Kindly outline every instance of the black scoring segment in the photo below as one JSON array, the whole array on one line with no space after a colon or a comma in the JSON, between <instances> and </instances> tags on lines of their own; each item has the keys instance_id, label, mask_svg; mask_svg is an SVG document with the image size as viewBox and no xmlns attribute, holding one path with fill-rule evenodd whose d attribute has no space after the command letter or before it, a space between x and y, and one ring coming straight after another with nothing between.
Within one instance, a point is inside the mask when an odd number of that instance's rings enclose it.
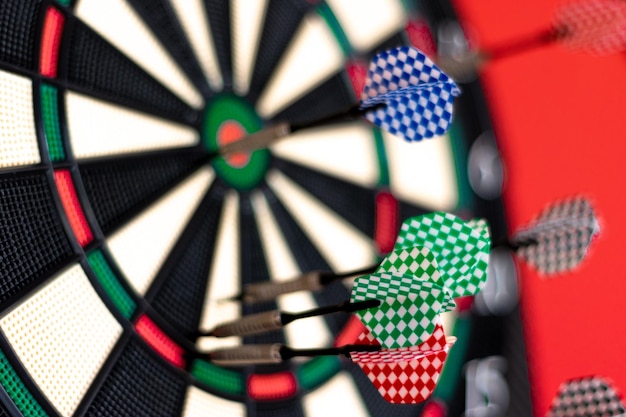
<instances>
[{"instance_id":1,"label":"black scoring segment","mask_svg":"<svg viewBox=\"0 0 626 417\"><path fill-rule=\"evenodd\" d=\"M44 173L31 173L17 176L9 175L0 176L0 303L7 306L30 286L43 281L73 257L73 252L56 209L48 181Z\"/></svg>"},{"instance_id":2,"label":"black scoring segment","mask_svg":"<svg viewBox=\"0 0 626 417\"><path fill-rule=\"evenodd\" d=\"M204 307L207 282L211 267L214 261L214 252L218 227L220 222L224 196L228 188L220 181L216 181L210 188L183 234L176 247L155 279L155 283L146 296L154 309L183 335L190 335L198 330L201 316Z\"/></svg>"},{"instance_id":3,"label":"black scoring segment","mask_svg":"<svg viewBox=\"0 0 626 417\"><path fill-rule=\"evenodd\" d=\"M251 192L242 192L240 195L240 248L241 282L242 286L251 283L267 282L269 279L269 273L266 261L268 257L264 252L251 198ZM270 333L244 337L244 344L285 343L285 338L282 331L275 331ZM242 310L242 315L253 314L273 310L277 308L276 302L271 301L248 305L244 304Z\"/></svg>"},{"instance_id":4,"label":"black scoring segment","mask_svg":"<svg viewBox=\"0 0 626 417\"><path fill-rule=\"evenodd\" d=\"M203 153L195 149L183 149L164 152L81 163L79 167L83 183L97 221L105 234L109 233L118 226L169 190L176 184L194 171L204 159Z\"/></svg>"},{"instance_id":5,"label":"black scoring segment","mask_svg":"<svg viewBox=\"0 0 626 417\"><path fill-rule=\"evenodd\" d=\"M197 88L206 95L209 93L209 87L203 74L201 67L196 59L184 32L169 1L161 0L130 0L129 2L143 19L158 38L161 43L168 51Z\"/></svg>"},{"instance_id":6,"label":"black scoring segment","mask_svg":"<svg viewBox=\"0 0 626 417\"><path fill-rule=\"evenodd\" d=\"M274 162L276 167L315 197L326 205L333 211L341 216L367 236L374 236L375 212L375 199L377 191L373 189L369 189L311 169L277 157Z\"/></svg>"},{"instance_id":7,"label":"black scoring segment","mask_svg":"<svg viewBox=\"0 0 626 417\"><path fill-rule=\"evenodd\" d=\"M270 207L284 237L301 271L331 271L331 267L292 216L269 187L265 184L262 188L264 195ZM317 304L322 306L338 304L349 299L350 293L342 283L334 283L320 291L313 292L313 296ZM331 333L336 334L342 329L346 322L348 316L343 314L331 314L322 316Z\"/></svg>"},{"instance_id":8,"label":"black scoring segment","mask_svg":"<svg viewBox=\"0 0 626 417\"><path fill-rule=\"evenodd\" d=\"M278 403L271 402L261 403L259 402L251 404L252 411L251 409L248 414L257 417L305 417L300 401L297 398L290 401L282 401Z\"/></svg>"},{"instance_id":9,"label":"black scoring segment","mask_svg":"<svg viewBox=\"0 0 626 417\"><path fill-rule=\"evenodd\" d=\"M233 72L230 12L230 2L227 0L206 0L204 1L217 57L224 85L224 89L228 91L232 88L232 78Z\"/></svg>"},{"instance_id":10,"label":"black scoring segment","mask_svg":"<svg viewBox=\"0 0 626 417\"><path fill-rule=\"evenodd\" d=\"M25 69L34 70L36 65L36 59L37 55L35 49L41 0L4 0L0 2L0 62L11 64Z\"/></svg>"},{"instance_id":11,"label":"black scoring segment","mask_svg":"<svg viewBox=\"0 0 626 417\"><path fill-rule=\"evenodd\" d=\"M96 417L126 417L130 416L139 417L170 416L180 415L182 405L186 389L186 384L182 377L161 360L154 356L154 352L136 338L132 338L126 346L88 409L85 415Z\"/></svg>"},{"instance_id":12,"label":"black scoring segment","mask_svg":"<svg viewBox=\"0 0 626 417\"><path fill-rule=\"evenodd\" d=\"M277 121L288 120L293 124L305 123L344 111L353 106L357 101L345 74L341 73L333 76L293 103L272 118Z\"/></svg>"},{"instance_id":13,"label":"black scoring segment","mask_svg":"<svg viewBox=\"0 0 626 417\"><path fill-rule=\"evenodd\" d=\"M107 98L134 108L165 117L183 122L195 122L199 114L180 99L86 25L74 19L74 24L69 43L70 51L69 55L68 80L77 87L93 95Z\"/></svg>"},{"instance_id":14,"label":"black scoring segment","mask_svg":"<svg viewBox=\"0 0 626 417\"><path fill-rule=\"evenodd\" d=\"M304 0L270 0L268 4L258 52L251 81L248 99L252 102L256 102L266 85L289 43L292 39L305 14L311 7L311 3Z\"/></svg>"}]
</instances>

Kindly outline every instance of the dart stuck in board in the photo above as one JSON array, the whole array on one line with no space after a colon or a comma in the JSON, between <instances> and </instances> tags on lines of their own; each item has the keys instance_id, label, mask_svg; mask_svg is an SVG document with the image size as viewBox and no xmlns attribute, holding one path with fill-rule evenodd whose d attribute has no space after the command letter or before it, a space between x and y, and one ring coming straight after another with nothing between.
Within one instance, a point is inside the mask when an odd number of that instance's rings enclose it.
<instances>
[{"instance_id":1,"label":"dart stuck in board","mask_svg":"<svg viewBox=\"0 0 626 417\"><path fill-rule=\"evenodd\" d=\"M456 80L463 81L474 77L477 70L491 60L503 59L554 43L558 43L575 52L583 52L595 55L605 55L618 53L626 50L626 5L620 0L581 0L566 4L557 9L551 26L543 30L489 49L476 51L467 50L462 54L457 53L452 56L440 56L437 63Z\"/></svg>"},{"instance_id":2,"label":"dart stuck in board","mask_svg":"<svg viewBox=\"0 0 626 417\"><path fill-rule=\"evenodd\" d=\"M549 204L537 217L534 221L518 230L512 241L525 243L518 248L517 255L534 267L543 275L548 276L566 272L578 266L586 256L592 241L600 232L600 227L591 203L588 199L582 196L577 196ZM531 239L535 244L526 244Z\"/></svg>"},{"instance_id":3,"label":"dart stuck in board","mask_svg":"<svg viewBox=\"0 0 626 417\"><path fill-rule=\"evenodd\" d=\"M378 264L338 274L326 271L313 271L307 272L291 280L280 283L271 282L244 285L242 293L228 298L223 301L241 301L250 303L273 300L279 295L297 291L318 291L333 282L360 275L377 272L418 273L427 273L431 280L448 291L451 297L474 295L484 284L490 246L489 228L484 220L473 220L466 222L450 213L436 212L406 219L402 225L393 250ZM427 262L431 265L428 271L422 271L421 262ZM445 276L447 285L443 280Z\"/></svg>"},{"instance_id":4,"label":"dart stuck in board","mask_svg":"<svg viewBox=\"0 0 626 417\"><path fill-rule=\"evenodd\" d=\"M491 249L502 248L509 250L519 258L537 267L542 274L549 275L570 270L582 262L594 237L599 234L600 228L589 199L579 196L552 202L538 215L536 220L517 231L511 238L491 243ZM268 282L244 285L241 294L227 298L221 301L239 301L247 303L253 303L273 300L280 295L298 291L318 291L335 281L375 272L379 270L386 272L405 272L409 267L406 261L409 256L402 247L414 250L419 246L411 247L410 242L416 241L416 237L410 236L407 244L404 237L398 237L399 242L381 263L342 273L335 273L328 271L310 271L285 282ZM484 268L488 257L485 251L484 239L489 237L489 229L483 220L471 220L466 224L483 236L482 253L477 252L478 247L469 247L469 256L475 258L465 268L473 269L471 265L478 265L478 258L484 258L476 274L485 275ZM424 221L425 217L419 216L405 221L401 227L407 231ZM437 229L442 227L442 222L429 220L430 224L427 234L436 241ZM457 294L473 295L470 289L458 289ZM444 256L450 252L439 246L436 250ZM482 278L476 281L482 289ZM441 212L438 216L452 216ZM451 282L453 286L457 286L452 278ZM435 246L429 242L431 250ZM445 287L442 280L439 285ZM437 213L424 216L431 217ZM446 265L449 261L442 261Z\"/></svg>"},{"instance_id":5,"label":"dart stuck in board","mask_svg":"<svg viewBox=\"0 0 626 417\"><path fill-rule=\"evenodd\" d=\"M335 306L324 307L300 313L284 313L276 310L245 316L236 321L222 324L208 332L197 334L201 337L211 336L220 337L258 334L278 329L294 320L339 311L352 312L361 322L359 339L355 343L334 348L294 350L282 344L244 346L214 350L200 353L211 361L224 366L246 366L257 364L279 363L297 356L334 355L343 354L359 365L386 401L394 403L416 403L425 401L434 389L454 339L446 340L441 321L441 313L452 310L456 305L452 296L475 295L484 284L490 244L488 226L482 219L465 222L452 214L437 212L405 220L398 238L396 248L386 256L372 273L357 277L353 284L350 300ZM268 294L279 295L282 291L305 290L310 280L305 276L287 285L281 285L270 290ZM230 301L245 301L245 295Z\"/></svg>"},{"instance_id":6,"label":"dart stuck in board","mask_svg":"<svg viewBox=\"0 0 626 417\"><path fill-rule=\"evenodd\" d=\"M294 124L280 122L217 149L216 155L227 156L234 153L245 152L267 147L276 141L298 131L341 121L347 121L364 117L378 127L409 142L419 141L444 134L449 128L452 121L454 98L462 93L460 89L431 59L415 48L406 46L385 51L376 55L370 63L360 103L342 112L304 123Z\"/></svg>"}]
</instances>

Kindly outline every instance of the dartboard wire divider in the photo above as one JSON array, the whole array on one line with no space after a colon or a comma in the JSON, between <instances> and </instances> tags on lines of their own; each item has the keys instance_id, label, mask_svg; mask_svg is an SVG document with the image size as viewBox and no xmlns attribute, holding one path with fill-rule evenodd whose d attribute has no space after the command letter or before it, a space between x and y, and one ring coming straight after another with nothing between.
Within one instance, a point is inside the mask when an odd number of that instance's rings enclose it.
<instances>
[{"instance_id":1,"label":"dartboard wire divider","mask_svg":"<svg viewBox=\"0 0 626 417\"><path fill-rule=\"evenodd\" d=\"M198 252L213 248L220 235L198 243L196 230L220 230L226 219L243 222L240 231L252 246L249 254L263 256L262 236L241 232L258 227L248 188L258 187L258 177L252 184L235 183L226 166L211 171L200 163L208 145L199 139L209 121L185 102L197 102L195 93L176 89L183 99L167 90L177 75L163 78L170 59L156 67L164 74L150 72L146 63L127 58L134 37L125 33L122 44L106 26L108 15L87 1L6 1L7 18L1 22L0 63L2 126L12 129L2 147L0 182L7 235L24 236L20 246L3 239L3 275L16 277L2 293L1 398L8 413L18 415L83 415L131 407L135 413L191 414L204 406L231 415L278 413L315 414L327 411L325 401L336 387L353 386L362 393L348 402L351 411L386 416L390 410L356 370L334 360L308 361L294 367L246 369L242 374L203 362L185 363L184 352L196 348L181 332L181 320L200 326L198 310L190 318L173 309L203 301L211 261L222 258L198 257ZM371 56L372 51L406 42L404 6L390 0L391 15L383 36L357 51L350 45L349 28L341 26L341 3L328 1L317 4L271 2L257 54L276 66L305 15L308 26L327 34L339 56ZM394 158L407 150L375 129L366 136L374 139L374 150L366 159L381 170L376 187L391 190L380 192L327 175L260 151L259 165L279 162L299 183L312 175L321 191L306 183L307 191L334 209L329 186L339 184L348 196L366 195L372 205L375 195L402 218L423 212L414 202L398 201L393 195L394 164L388 146L395 147ZM114 25L153 40L181 62L190 62L188 84L206 97L220 81L214 76L203 78L192 47L173 48L163 35L170 29L185 39L191 20L182 20L178 3L154 2L155 10L168 11L160 27L141 1L109 2L107 8L121 7ZM306 108L308 115L350 105L355 97L347 75L342 70L273 116L296 120ZM209 2L210 34L213 38L223 91L238 91L230 56L231 38L219 35L221 29L231 26L227 2ZM467 85L451 135L456 163L464 164L463 148L489 126L467 105L480 97L477 85ZM169 225L161 220L172 211L179 222L169 234L157 253L123 241L129 224L139 224L132 234L150 239L154 224L137 219L156 218L161 230ZM269 211L281 227L290 227L292 240L311 241L286 208L289 202L263 184L261 201L272 203ZM503 233L501 202L477 199L465 183L458 205L493 220L494 234ZM177 282L167 278L190 274L182 266L195 266L204 272L204 283L184 281L191 294L189 303L173 302L166 290ZM314 243L290 245L300 269L329 267ZM259 123L259 119L235 93L213 94L211 104L240 106L240 125ZM268 82L271 65L250 75L250 84ZM340 337L350 331L341 322L327 321L325 325ZM345 291L338 286L315 297L331 300ZM395 415L417 415L420 407L392 408ZM148 255L159 266L157 271L136 260ZM381 14L360 14L372 24L381 21ZM369 209L368 226L369 236L375 235L371 225L375 210ZM151 394L142 398L132 390L140 387ZM262 40L274 36L279 40L268 47ZM313 247L317 260L302 254ZM463 168L457 167L457 181L463 182ZM141 124L142 136L132 129Z\"/></svg>"}]
</instances>

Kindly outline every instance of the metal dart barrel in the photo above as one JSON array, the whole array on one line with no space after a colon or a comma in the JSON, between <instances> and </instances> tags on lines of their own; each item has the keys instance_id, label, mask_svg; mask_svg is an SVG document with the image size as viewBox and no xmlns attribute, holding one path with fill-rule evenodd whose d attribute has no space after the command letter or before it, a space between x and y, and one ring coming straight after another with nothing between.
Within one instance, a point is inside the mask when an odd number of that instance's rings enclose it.
<instances>
[{"instance_id":1,"label":"metal dart barrel","mask_svg":"<svg viewBox=\"0 0 626 417\"><path fill-rule=\"evenodd\" d=\"M304 274L298 278L294 280L282 282L268 282L249 284L245 285L242 292L241 301L248 303L254 303L273 300L279 295L298 291L317 291L323 288L320 279L321 274L317 271L313 271Z\"/></svg>"},{"instance_id":2,"label":"metal dart barrel","mask_svg":"<svg viewBox=\"0 0 626 417\"><path fill-rule=\"evenodd\" d=\"M228 348L216 350L209 353L208 357L214 364L222 366L246 366L251 365L274 364L280 363L284 360L281 355L281 349L283 345L277 343L275 344L247 345L232 348Z\"/></svg>"},{"instance_id":3,"label":"metal dart barrel","mask_svg":"<svg viewBox=\"0 0 626 417\"><path fill-rule=\"evenodd\" d=\"M214 328L208 335L218 337L239 336L252 335L280 329L283 325L281 318L281 312L277 310L245 316L235 321L220 325Z\"/></svg>"}]
</instances>

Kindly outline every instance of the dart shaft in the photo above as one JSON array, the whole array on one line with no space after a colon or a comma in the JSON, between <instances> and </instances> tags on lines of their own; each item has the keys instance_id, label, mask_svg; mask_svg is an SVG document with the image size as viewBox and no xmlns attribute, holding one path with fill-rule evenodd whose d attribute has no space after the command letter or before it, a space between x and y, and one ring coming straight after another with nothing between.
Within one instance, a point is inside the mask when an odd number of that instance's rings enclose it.
<instances>
[{"instance_id":1,"label":"dart shaft","mask_svg":"<svg viewBox=\"0 0 626 417\"><path fill-rule=\"evenodd\" d=\"M378 268L377 264L360 269L338 274L330 272L312 271L303 274L292 280L281 282L265 282L244 285L241 295L233 299L241 300L246 303L256 303L266 301L270 301L281 295L299 291L318 291L335 281L355 276L374 272Z\"/></svg>"},{"instance_id":2,"label":"dart shaft","mask_svg":"<svg viewBox=\"0 0 626 417\"><path fill-rule=\"evenodd\" d=\"M292 349L285 346L281 351L281 355L284 360L296 357L307 357L330 356L344 355L342 356L350 357L350 352L356 352L354 351L365 352L379 351L383 348L379 345L356 345L352 344L350 345L345 345L338 347L307 349Z\"/></svg>"},{"instance_id":3,"label":"dart shaft","mask_svg":"<svg viewBox=\"0 0 626 417\"><path fill-rule=\"evenodd\" d=\"M358 104L346 110L342 111L323 117L319 119L298 124L294 124L291 126L292 132L294 132L305 129L321 126L338 122L342 122L359 119L362 115L362 111Z\"/></svg>"},{"instance_id":4,"label":"dart shaft","mask_svg":"<svg viewBox=\"0 0 626 417\"><path fill-rule=\"evenodd\" d=\"M570 229L580 229L587 228L596 229L598 226L597 221L592 214L585 217L581 216L564 217L544 220L518 232L519 237L528 234L541 234L554 233L559 230Z\"/></svg>"},{"instance_id":5,"label":"dart shaft","mask_svg":"<svg viewBox=\"0 0 626 417\"><path fill-rule=\"evenodd\" d=\"M513 239L503 246L515 250L539 244L539 242L557 235L562 235L568 233L581 233L585 230L589 230L590 235L596 234L599 230L599 225L591 210L586 211L581 211L574 214L557 216L544 218L518 231ZM565 211L562 207L556 205L553 209L559 208Z\"/></svg>"},{"instance_id":6,"label":"dart shaft","mask_svg":"<svg viewBox=\"0 0 626 417\"><path fill-rule=\"evenodd\" d=\"M222 146L217 150L217 155L224 157L241 152L251 152L258 149L266 148L280 139L285 137L294 132L301 130L325 125L333 123L359 119L362 115L363 111L357 105L346 110L315 120L293 125L287 122L281 122L248 135L238 140ZM384 106L384 103L380 103L379 106Z\"/></svg>"},{"instance_id":7,"label":"dart shaft","mask_svg":"<svg viewBox=\"0 0 626 417\"><path fill-rule=\"evenodd\" d=\"M516 55L554 42L558 40L563 36L565 32L558 28L550 28L537 33L515 40L504 45L487 50L482 52L482 55L488 59L500 59Z\"/></svg>"},{"instance_id":8,"label":"dart shaft","mask_svg":"<svg viewBox=\"0 0 626 417\"><path fill-rule=\"evenodd\" d=\"M377 307L382 303L378 300L372 299L353 303L349 301L335 305L321 307L298 313L282 313L281 316L282 323L285 325L291 322L299 319L317 316L339 312L345 312L349 313L364 309Z\"/></svg>"},{"instance_id":9,"label":"dart shaft","mask_svg":"<svg viewBox=\"0 0 626 417\"><path fill-rule=\"evenodd\" d=\"M320 283L323 287L335 281L351 277L372 273L376 271L379 266L378 264L374 264L360 269L338 274L330 273L320 273Z\"/></svg>"},{"instance_id":10,"label":"dart shaft","mask_svg":"<svg viewBox=\"0 0 626 417\"><path fill-rule=\"evenodd\" d=\"M297 357L336 356L340 354L350 358L350 352L378 351L382 347L375 345L347 345L339 347L307 349L293 349L287 346L278 343L274 344L245 345L237 347L221 349L206 353L207 356L214 364L222 366L243 366L269 364L276 364Z\"/></svg>"},{"instance_id":11,"label":"dart shaft","mask_svg":"<svg viewBox=\"0 0 626 417\"><path fill-rule=\"evenodd\" d=\"M507 239L491 244L493 249L502 248L510 250L514 252L522 248L528 247L536 244L539 242L534 238L530 238L515 239L511 240Z\"/></svg>"},{"instance_id":12,"label":"dart shaft","mask_svg":"<svg viewBox=\"0 0 626 417\"><path fill-rule=\"evenodd\" d=\"M338 305L326 306L297 313L287 313L276 310L245 316L235 321L219 325L210 332L203 335L217 337L244 336L258 334L280 329L285 325L299 319L337 312L353 312L362 309L375 307L381 304L379 300L367 300L356 303L351 303L347 301Z\"/></svg>"},{"instance_id":13,"label":"dart shaft","mask_svg":"<svg viewBox=\"0 0 626 417\"><path fill-rule=\"evenodd\" d=\"M246 136L239 140L226 144L219 148L218 152L220 156L228 156L234 153L245 152L251 152L258 149L266 148L278 140L288 135L292 131L288 122L282 122Z\"/></svg>"}]
</instances>

